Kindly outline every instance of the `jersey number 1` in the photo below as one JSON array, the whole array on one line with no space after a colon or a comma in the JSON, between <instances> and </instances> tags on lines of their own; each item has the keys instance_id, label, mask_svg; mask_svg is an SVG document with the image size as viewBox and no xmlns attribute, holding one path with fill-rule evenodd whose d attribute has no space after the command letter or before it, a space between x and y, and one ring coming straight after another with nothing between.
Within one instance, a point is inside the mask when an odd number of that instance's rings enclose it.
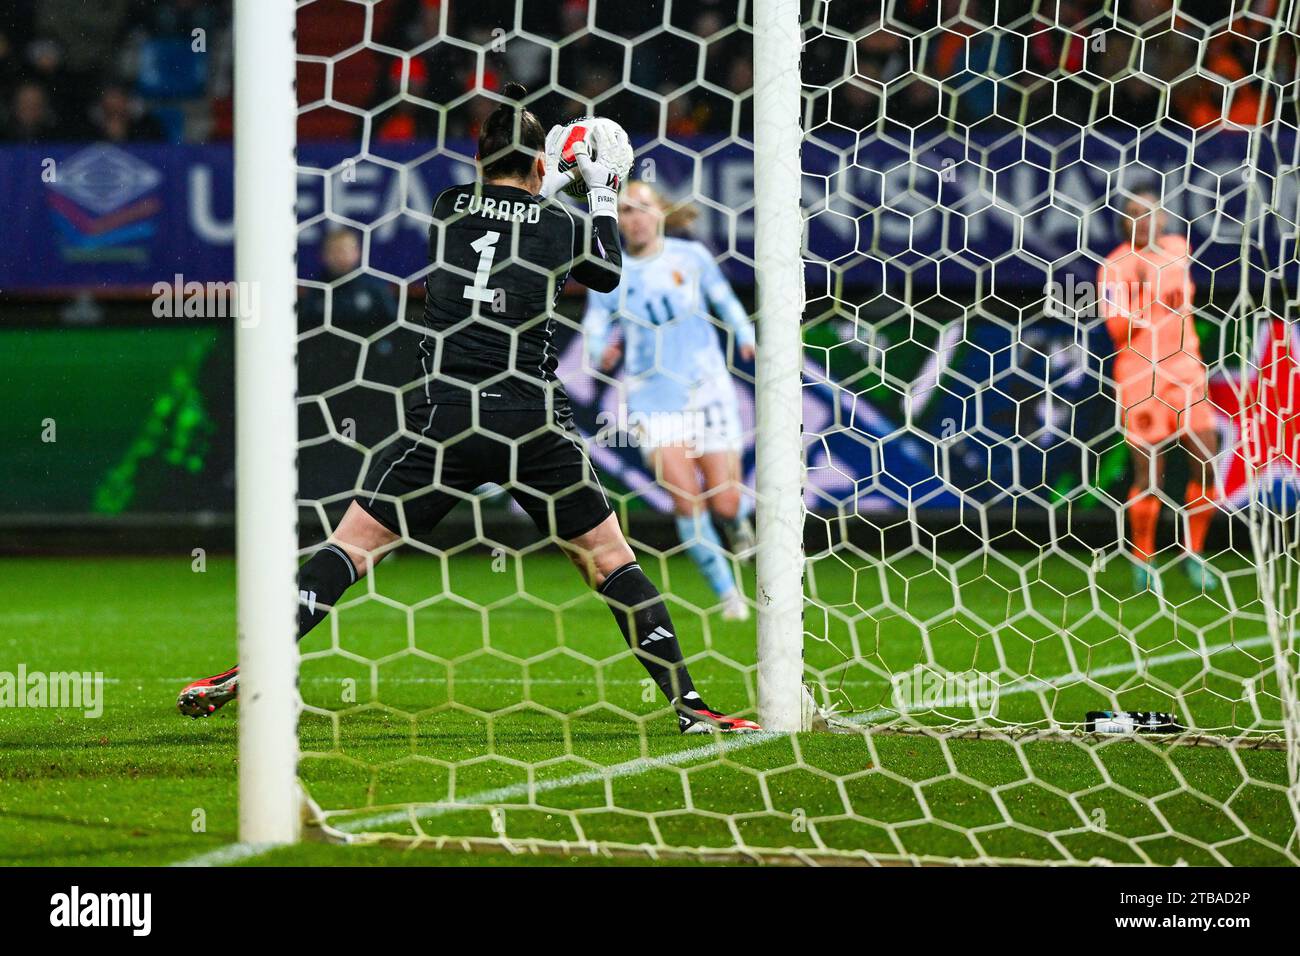
<instances>
[{"instance_id":1,"label":"jersey number 1","mask_svg":"<svg viewBox=\"0 0 1300 956\"><path fill-rule=\"evenodd\" d=\"M463 293L465 298L473 301L490 302L494 301L494 290L487 288L487 284L496 252L496 247L500 234L494 231L489 231L471 244L471 248L480 254L473 285L464 286Z\"/></svg>"}]
</instances>

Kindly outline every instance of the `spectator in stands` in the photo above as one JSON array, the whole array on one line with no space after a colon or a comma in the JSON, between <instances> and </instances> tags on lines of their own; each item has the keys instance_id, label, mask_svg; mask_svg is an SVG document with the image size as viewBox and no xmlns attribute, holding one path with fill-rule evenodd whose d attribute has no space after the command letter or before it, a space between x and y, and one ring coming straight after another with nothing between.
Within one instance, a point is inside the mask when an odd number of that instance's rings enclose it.
<instances>
[{"instance_id":1,"label":"spectator in stands","mask_svg":"<svg viewBox=\"0 0 1300 956\"><path fill-rule=\"evenodd\" d=\"M1209 41L1202 74L1176 85L1174 101L1179 117L1194 129L1215 125L1226 119L1235 125L1249 127L1267 119L1269 114L1262 101L1258 83L1240 83L1248 74L1242 60L1250 61L1249 41L1237 34L1230 33L1217 36Z\"/></svg>"},{"instance_id":2,"label":"spectator in stands","mask_svg":"<svg viewBox=\"0 0 1300 956\"><path fill-rule=\"evenodd\" d=\"M1083 71L1085 63L1085 40L1086 28L1082 26L1085 11L1079 5L1071 0L1062 1L1056 25L1053 29L1040 29L1031 36L1029 43L1030 64L1033 72L1041 76L1075 75Z\"/></svg>"},{"instance_id":3,"label":"spectator in stands","mask_svg":"<svg viewBox=\"0 0 1300 956\"><path fill-rule=\"evenodd\" d=\"M191 40L196 29L209 34L219 29L230 20L232 3L228 2L210 3L205 0L172 0L162 4L155 0L136 0L127 22L126 29L129 33L141 34L150 38Z\"/></svg>"},{"instance_id":4,"label":"spectator in stands","mask_svg":"<svg viewBox=\"0 0 1300 956\"><path fill-rule=\"evenodd\" d=\"M945 25L931 49L929 68L931 75L942 80L947 94L957 98L957 117L962 123L973 125L994 115L997 102L997 80L1008 77L1014 71L1016 58L1012 56L1013 37L981 28L991 22L982 5L976 0L944 0Z\"/></svg>"},{"instance_id":5,"label":"spectator in stands","mask_svg":"<svg viewBox=\"0 0 1300 956\"><path fill-rule=\"evenodd\" d=\"M669 138L676 140L698 135L701 129L701 121L706 117L703 109L694 107L689 96L666 97L670 90L667 86L659 91L667 101L667 109L666 130Z\"/></svg>"},{"instance_id":6,"label":"spectator in stands","mask_svg":"<svg viewBox=\"0 0 1300 956\"><path fill-rule=\"evenodd\" d=\"M432 139L437 137L438 117L437 111L403 98L398 104L381 114L377 124L377 139L386 142L410 142L422 139ZM406 92L411 96L432 100L430 88L428 66L421 57L412 57L406 70L407 76ZM393 60L389 71L387 98L402 93L403 60Z\"/></svg>"},{"instance_id":7,"label":"spectator in stands","mask_svg":"<svg viewBox=\"0 0 1300 956\"><path fill-rule=\"evenodd\" d=\"M21 77L22 70L18 60L18 55L11 36L7 33L0 29L0 101L7 103L10 99Z\"/></svg>"},{"instance_id":8,"label":"spectator in stands","mask_svg":"<svg viewBox=\"0 0 1300 956\"><path fill-rule=\"evenodd\" d=\"M726 24L723 19L717 12L710 10L703 10L698 13L691 27L691 32L704 40L720 32Z\"/></svg>"},{"instance_id":9,"label":"spectator in stands","mask_svg":"<svg viewBox=\"0 0 1300 956\"><path fill-rule=\"evenodd\" d=\"M858 40L856 52L856 73L875 81L875 86L886 84L909 73L910 66L908 47L902 36L888 30L876 30Z\"/></svg>"},{"instance_id":10,"label":"spectator in stands","mask_svg":"<svg viewBox=\"0 0 1300 956\"><path fill-rule=\"evenodd\" d=\"M116 143L162 141L165 137L160 124L146 113L142 105L131 97L123 87L109 84L103 91L97 103L91 110L89 116L91 137L98 140Z\"/></svg>"},{"instance_id":11,"label":"spectator in stands","mask_svg":"<svg viewBox=\"0 0 1300 956\"><path fill-rule=\"evenodd\" d=\"M587 31L587 7L584 0L569 0L562 7L560 36L579 35L559 50L557 72L560 83L567 89L581 94L584 98L589 99L606 91L621 80L624 52L623 46Z\"/></svg>"},{"instance_id":12,"label":"spectator in stands","mask_svg":"<svg viewBox=\"0 0 1300 956\"><path fill-rule=\"evenodd\" d=\"M8 37L15 51L22 51L35 35L34 18L35 13L32 2L11 2L6 5L3 21L3 31Z\"/></svg>"},{"instance_id":13,"label":"spectator in stands","mask_svg":"<svg viewBox=\"0 0 1300 956\"><path fill-rule=\"evenodd\" d=\"M390 34L386 39L389 45L408 49L416 47L431 39L441 35L442 3L438 0L396 0L400 5L391 18L392 25Z\"/></svg>"},{"instance_id":14,"label":"spectator in stands","mask_svg":"<svg viewBox=\"0 0 1300 956\"><path fill-rule=\"evenodd\" d=\"M1027 62L1023 85L1028 90L1027 115L1056 117L1081 126L1088 124L1092 115L1091 109L1105 57L1105 35L1092 36L1096 26L1086 23L1088 8L1075 0L1061 0L1055 24L1035 24L1036 29L1027 38L1015 33L1009 37L1018 53L1022 49ZM1023 104L1015 84L1004 86L1000 94L1011 112L1003 115L1016 115ZM1099 40L1101 48L1088 49L1095 40Z\"/></svg>"},{"instance_id":15,"label":"spectator in stands","mask_svg":"<svg viewBox=\"0 0 1300 956\"><path fill-rule=\"evenodd\" d=\"M390 284L371 274L360 270L362 262L362 247L359 235L350 228L338 228L329 232L322 245L321 254L323 269L321 281L333 283L330 316L331 325L356 334L368 334L393 322L397 315L397 299ZM326 298L324 290L310 289L304 295L299 311L305 329L317 328L324 323Z\"/></svg>"},{"instance_id":16,"label":"spectator in stands","mask_svg":"<svg viewBox=\"0 0 1300 956\"><path fill-rule=\"evenodd\" d=\"M5 131L7 139L12 142L31 144L59 139L59 124L51 106L45 89L39 82L27 81L20 84L13 95L12 106Z\"/></svg>"},{"instance_id":17,"label":"spectator in stands","mask_svg":"<svg viewBox=\"0 0 1300 956\"><path fill-rule=\"evenodd\" d=\"M38 38L30 42L26 50L26 64L23 77L37 82L43 87L51 109L64 125L62 133L69 138L75 138L83 131L67 126L83 113L86 94L86 85L84 80L73 74L66 67L63 51L59 43L49 38Z\"/></svg>"},{"instance_id":18,"label":"spectator in stands","mask_svg":"<svg viewBox=\"0 0 1300 956\"><path fill-rule=\"evenodd\" d=\"M857 38L852 65L865 81L859 90L844 82L844 44L811 45L803 66L806 81L840 88L824 107L848 128L863 128L883 115L906 123L940 112L972 125L994 112L1084 123L1121 122L1141 127L1173 118L1199 129L1226 120L1249 126L1269 104L1259 83L1239 83L1260 68L1255 51L1279 13L1280 0L1244 0L1229 11L1223 0L1181 0L1175 18L1173 0L1125 0L1117 5L1126 27L1098 17L1096 0L896 0L872 5L839 0L818 13L831 36ZM751 101L736 101L752 88L752 35L737 27L739 0L696 0L671 6L584 0L524 3L519 0L383 0L373 14L378 43L411 50L431 39L449 37L413 60L408 91L437 104L450 104L467 91L498 88L505 79L520 80L540 94L532 105L548 121L582 114L596 101L635 135L656 132L663 120L672 136L729 133L733 123L748 129ZM164 125L173 137L230 136L231 0L3 0L6 10L0 30L0 110L11 125L0 136L21 141L98 137L117 142L159 140ZM405 102L374 116L376 139L401 142L428 140L438 135L439 110ZM493 101L475 97L448 109L444 116L449 140L471 136ZM1231 15L1232 26L1194 43L1153 41L1136 51L1137 38L1174 28L1189 40L1198 33L1188 22L1220 23ZM368 75L355 103L373 106L391 97L395 86L378 67ZM1279 44L1276 80L1284 84L1295 78L1295 45ZM544 42L515 37L498 48L495 30L514 31L515 23ZM330 19L332 4L309 4L303 18ZM636 89L608 96L627 68ZM1104 28L1104 48L1091 50L1085 37ZM196 31L201 31L207 58L193 56ZM702 68L691 35L705 42ZM639 91L659 90L656 104ZM553 68L559 88L546 89ZM114 85L100 95L99 77ZM84 121L93 101L93 129Z\"/></svg>"},{"instance_id":19,"label":"spectator in stands","mask_svg":"<svg viewBox=\"0 0 1300 956\"><path fill-rule=\"evenodd\" d=\"M316 288L305 290L299 303L298 320L300 336L298 349L299 393L302 398L331 394L330 406L339 419L349 418L364 423L373 411L373 400L368 407L364 389L352 388L340 393L341 388L356 383L363 348L357 338L367 339L395 322L398 312L398 301L391 284L362 270L362 246L358 232L342 226L327 233L321 249L322 266L321 281L334 284L329 292ZM398 386L410 379L411 349L402 346L402 331L394 330L369 343L365 353L364 377L367 382ZM303 422L303 434L311 434L309 423ZM367 439L378 439L382 434L368 435Z\"/></svg>"},{"instance_id":20,"label":"spectator in stands","mask_svg":"<svg viewBox=\"0 0 1300 956\"><path fill-rule=\"evenodd\" d=\"M551 54L549 47L539 43L522 38L514 38L507 44L504 53L504 71L513 81L521 83L531 90L548 82Z\"/></svg>"},{"instance_id":21,"label":"spectator in stands","mask_svg":"<svg viewBox=\"0 0 1300 956\"><path fill-rule=\"evenodd\" d=\"M62 66L77 78L87 78L99 75L112 66L121 49L122 31L133 0L39 0L35 4L35 30L37 35L56 42L61 52ZM150 6L167 6L153 2Z\"/></svg>"},{"instance_id":22,"label":"spectator in stands","mask_svg":"<svg viewBox=\"0 0 1300 956\"><path fill-rule=\"evenodd\" d=\"M875 123L883 113L893 120L909 126L936 115L938 108L938 93L935 87L923 81L911 71L909 47L903 36L889 30L875 30L860 39L856 46L856 74L870 82L839 84L834 80L828 82L835 96L831 108L831 120L852 129L864 129ZM832 68L837 74L841 68L840 64L832 62Z\"/></svg>"}]
</instances>

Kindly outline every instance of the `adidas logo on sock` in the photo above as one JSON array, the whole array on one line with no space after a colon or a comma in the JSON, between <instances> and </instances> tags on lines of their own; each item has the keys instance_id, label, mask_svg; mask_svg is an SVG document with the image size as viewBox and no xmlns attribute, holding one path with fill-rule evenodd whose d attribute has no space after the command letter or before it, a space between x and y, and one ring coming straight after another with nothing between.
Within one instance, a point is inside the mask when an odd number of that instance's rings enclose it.
<instances>
[{"instance_id":1,"label":"adidas logo on sock","mask_svg":"<svg viewBox=\"0 0 1300 956\"><path fill-rule=\"evenodd\" d=\"M656 628L641 641L641 646L645 646L651 643L665 639L674 637L673 633L660 626L656 626Z\"/></svg>"}]
</instances>

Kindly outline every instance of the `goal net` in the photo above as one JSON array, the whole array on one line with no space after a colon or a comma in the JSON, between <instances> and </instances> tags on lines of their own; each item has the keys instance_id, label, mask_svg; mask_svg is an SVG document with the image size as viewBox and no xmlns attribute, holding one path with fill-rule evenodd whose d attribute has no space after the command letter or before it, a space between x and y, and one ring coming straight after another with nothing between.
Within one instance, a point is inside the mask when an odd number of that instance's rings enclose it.
<instances>
[{"instance_id":1,"label":"goal net","mask_svg":"<svg viewBox=\"0 0 1300 956\"><path fill-rule=\"evenodd\" d=\"M697 219L677 235L702 242L757 325L757 369L720 313L712 316L740 411L742 508L758 512L759 570L729 551L725 558L755 619L730 621L674 528L672 495L639 448L620 369L595 367L583 344L584 289L567 289L554 312L560 371L591 455L644 569L665 595L693 676L710 700L757 719L766 675L795 690L803 732L685 737L597 598L498 486L475 489L431 538L402 540L300 645L299 773L318 832L335 839L507 851L820 861L1287 864L1299 862L1296 443L1298 159L1295 0L1073 2L1069 0L570 2L551 4L315 0L298 5L299 523L303 557L327 541L373 458L402 430L402 398L414 387L432 197L474 176L474 134L507 80L523 82L544 125L591 113L621 122L637 148L633 176ZM756 261L756 230L779 197L755 184L773 123L787 122L754 20L771 5L799 18L798 114L804 310L778 302ZM1131 357L1159 321L1178 341L1146 366L1148 397L1135 403ZM763 457L801 420L801 463ZM795 535L773 516L801 498ZM784 387L798 407L764 400Z\"/></svg>"}]
</instances>

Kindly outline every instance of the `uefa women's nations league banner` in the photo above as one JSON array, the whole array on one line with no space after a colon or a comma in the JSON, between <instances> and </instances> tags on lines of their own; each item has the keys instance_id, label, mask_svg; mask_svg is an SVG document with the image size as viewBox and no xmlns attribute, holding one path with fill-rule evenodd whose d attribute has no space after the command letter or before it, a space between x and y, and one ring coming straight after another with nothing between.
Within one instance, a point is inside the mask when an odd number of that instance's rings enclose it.
<instances>
[{"instance_id":1,"label":"uefa women's nations league banner","mask_svg":"<svg viewBox=\"0 0 1300 956\"><path fill-rule=\"evenodd\" d=\"M1294 163L1295 136L1289 133L1262 149L1258 174L1249 172L1247 134L1223 131L1190 141L1167 132L1150 133L1139 142L1123 130L1097 128L1084 133L1007 137L987 145L955 137L936 139L915 153L882 136L805 141L803 204L809 216L808 247L812 262L832 263L845 288L898 289L908 276L916 287L970 287L978 275L1004 286L1040 287L1070 271L1091 281L1097 263L1116 243L1114 216L1104 208L1111 189L1163 181L1173 215L1190 222L1197 281L1235 282L1247 183L1270 190L1277 156ZM0 148L0 211L12 234L24 237L0 261L0 289L13 293L90 289L145 292L182 274L186 281L228 281L233 278L233 154L229 145L137 145L82 144ZM426 266L427 212L440 189L472 178L473 143L450 143L451 154L426 143L380 144L360 159L344 144L302 144L298 201L304 222L328 210L333 218L303 229L300 268L304 279L320 275L319 245L331 223L371 229L369 268L394 281L418 279ZM748 145L696 138L640 150L634 171L676 198L698 178L702 215L697 235L718 253L726 276L741 287L752 284L753 218L753 156ZM1281 208L1294 208L1297 182L1292 174L1276 186ZM825 266L811 265L809 282L826 285ZM1277 224L1265 221L1261 243L1277 235ZM1078 253L1081 239L1091 256Z\"/></svg>"}]
</instances>

